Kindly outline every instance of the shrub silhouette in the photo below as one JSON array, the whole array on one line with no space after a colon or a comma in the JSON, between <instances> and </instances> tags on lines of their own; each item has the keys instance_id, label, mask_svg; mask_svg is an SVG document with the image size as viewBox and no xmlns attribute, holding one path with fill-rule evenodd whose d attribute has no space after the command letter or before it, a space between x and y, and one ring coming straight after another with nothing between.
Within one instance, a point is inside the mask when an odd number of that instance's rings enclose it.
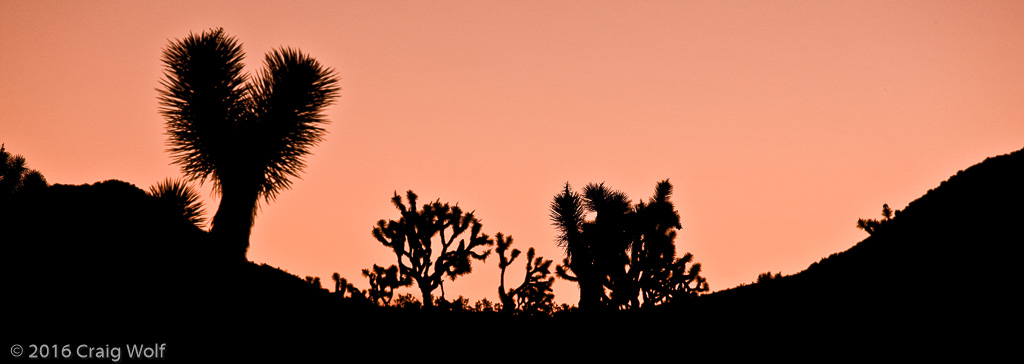
<instances>
[{"instance_id":1,"label":"shrub silhouette","mask_svg":"<svg viewBox=\"0 0 1024 364\"><path fill-rule=\"evenodd\" d=\"M291 187L290 177L297 177L304 167L304 158L312 147L323 139L325 131L321 126L328 123L322 111L333 102L338 92L333 71L296 49L284 48L273 50L265 56L264 69L251 79L243 72L241 44L218 28L174 41L164 50L165 79L160 82L160 112L165 117L173 163L180 165L187 178L203 182L209 178L222 199L212 221L211 233L216 240L232 249L236 259L245 260L250 235L260 198L270 203L281 190Z\"/></svg>"},{"instance_id":2,"label":"shrub silhouette","mask_svg":"<svg viewBox=\"0 0 1024 364\"><path fill-rule=\"evenodd\" d=\"M858 219L857 223L857 227L865 231L870 235L874 235L883 225L891 220L893 216L893 212L887 204L883 204L881 213L884 218L880 220L874 219ZM899 213L898 209L895 213Z\"/></svg>"},{"instance_id":3,"label":"shrub silhouette","mask_svg":"<svg viewBox=\"0 0 1024 364\"><path fill-rule=\"evenodd\" d=\"M444 297L442 282L444 276L454 279L471 271L471 259L485 260L491 249L483 249L493 244L491 238L481 232L482 226L472 212L465 213L458 205L451 206L447 203L441 204L438 200L432 203L424 204L421 210L416 210L417 196L412 190L407 192L408 208L396 191L392 202L402 215L398 220L380 220L372 232L374 237L385 246L391 248L395 254L402 279L409 277L418 284L425 309L431 307L434 301L430 293L440 286ZM456 242L460 235L468 232L469 236Z\"/></svg>"},{"instance_id":4,"label":"shrub silhouette","mask_svg":"<svg viewBox=\"0 0 1024 364\"><path fill-rule=\"evenodd\" d=\"M400 308L412 310L418 310L422 308L422 304L414 295L407 293L406 294L402 294L395 298L395 306Z\"/></svg>"},{"instance_id":5,"label":"shrub silhouette","mask_svg":"<svg viewBox=\"0 0 1024 364\"><path fill-rule=\"evenodd\" d=\"M474 304L473 309L476 312L494 312L502 309L502 305L493 303L486 298L482 298Z\"/></svg>"},{"instance_id":6,"label":"shrub silhouette","mask_svg":"<svg viewBox=\"0 0 1024 364\"><path fill-rule=\"evenodd\" d=\"M768 272L762 273L758 275L755 284L769 283L774 280L781 279L781 271L773 275L769 270Z\"/></svg>"},{"instance_id":7,"label":"shrub silhouette","mask_svg":"<svg viewBox=\"0 0 1024 364\"><path fill-rule=\"evenodd\" d=\"M444 297L436 297L434 301L434 307L439 310L443 311L458 312L469 312L473 309L470 307L467 299L460 295L456 298L451 301L447 301Z\"/></svg>"},{"instance_id":8,"label":"shrub silhouette","mask_svg":"<svg viewBox=\"0 0 1024 364\"><path fill-rule=\"evenodd\" d=\"M313 286L318 289L323 289L321 282L319 277L307 276L306 275L305 280L305 281Z\"/></svg>"}]
</instances>

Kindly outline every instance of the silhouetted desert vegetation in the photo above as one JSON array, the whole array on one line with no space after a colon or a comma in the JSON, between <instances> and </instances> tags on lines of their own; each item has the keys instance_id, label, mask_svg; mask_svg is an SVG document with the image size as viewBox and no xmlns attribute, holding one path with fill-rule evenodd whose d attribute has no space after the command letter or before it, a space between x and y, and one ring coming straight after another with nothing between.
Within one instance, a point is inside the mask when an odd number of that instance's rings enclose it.
<instances>
[{"instance_id":1,"label":"silhouetted desert vegetation","mask_svg":"<svg viewBox=\"0 0 1024 364\"><path fill-rule=\"evenodd\" d=\"M525 272L505 271L522 253L507 233L486 234L474 213L439 200L421 203L413 191L390 198L398 213L382 217L371 233L396 259L364 269L362 277L331 276L332 286L320 277L298 277L282 269L248 262L245 256L259 201L269 203L303 170L303 158L323 136L323 110L337 94L333 72L301 52L287 48L268 53L265 72L251 82L242 73L240 44L217 29L170 43L163 56L167 71L160 98L171 141L171 154L188 180L169 179L145 190L124 181L111 180L82 185L49 184L40 172L29 169L26 158L1 150L0 193L7 330L23 341L168 342L179 359L210 355L223 359L313 356L346 358L355 353L413 356L454 345L464 352L493 353L499 345L534 355L551 342L593 345L588 354L627 349L599 345L626 337L642 339L644 349L686 347L698 340L724 341L802 335L805 339L869 334L878 339L903 336L955 339L965 332L987 334L992 323L1017 322L1019 299L1011 293L1017 281L1016 248L1022 241L1024 150L991 158L958 173L899 211L883 203L881 218L850 219L871 236L790 276L765 272L752 283L712 293L693 254L677 252L676 231L682 227L668 180L657 182L652 197L635 203L623 193L596 182L576 193L568 183L552 200L548 213L565 253L559 265L527 248ZM475 269L500 269L499 301L445 296L443 282L472 272L470 261L498 255L498 266L478 264ZM212 180L222 197L209 230L201 228L204 209L189 180ZM578 283L580 304L555 306L551 284L556 277ZM395 294L397 288L415 285L420 295Z\"/></svg>"},{"instance_id":2,"label":"silhouetted desert vegetation","mask_svg":"<svg viewBox=\"0 0 1024 364\"><path fill-rule=\"evenodd\" d=\"M868 326L908 333L944 335L1016 318L1019 299L1009 293L1016 279L1013 250L1022 239L1019 227L1024 150L988 159L955 175L904 208L876 221L871 235L848 250L831 255L790 276L763 274L758 282L652 307L624 307L619 311L579 312L572 307L521 314L502 313L501 302L434 299L434 306L426 310L415 297L397 297L386 306L348 280L328 289L274 267L238 261L184 215L181 205L124 182L113 180L78 186L56 184L5 190L3 203L5 287L12 315L8 327L25 335L53 340L53 336L97 340L131 337L185 343L179 353L212 350L194 343L219 342L223 334L246 339L236 345L248 348L256 342L327 343L335 340L369 348L385 346L391 336L407 330L479 333L465 340L480 342L490 335L508 335L510 340L532 333L574 331L582 337L601 336L591 329L659 327L671 323L720 332L773 327L783 330L839 333ZM502 256L509 254L510 240L499 238ZM667 331L659 336L667 340L687 333ZM432 342L411 340L407 345L429 347ZM545 292L542 280L526 284L540 284L539 292ZM389 275L382 267L377 277Z\"/></svg>"}]
</instances>

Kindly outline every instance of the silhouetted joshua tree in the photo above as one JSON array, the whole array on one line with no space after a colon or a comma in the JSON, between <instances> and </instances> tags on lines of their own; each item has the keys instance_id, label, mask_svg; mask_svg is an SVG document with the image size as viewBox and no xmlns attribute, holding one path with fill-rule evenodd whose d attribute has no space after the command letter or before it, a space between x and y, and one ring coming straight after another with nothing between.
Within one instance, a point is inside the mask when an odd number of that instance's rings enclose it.
<instances>
[{"instance_id":1,"label":"silhouetted joshua tree","mask_svg":"<svg viewBox=\"0 0 1024 364\"><path fill-rule=\"evenodd\" d=\"M579 306L581 310L588 310L599 307L604 297L603 283L597 276L593 263L593 254L584 238L583 229L585 221L585 214L582 196L572 191L570 186L567 182L562 192L556 196L550 207L550 216L553 224L559 231L559 246L565 249L565 257L562 264L556 267L556 272L561 278L578 283L580 291L580 297Z\"/></svg>"},{"instance_id":2,"label":"silhouetted joshua tree","mask_svg":"<svg viewBox=\"0 0 1024 364\"><path fill-rule=\"evenodd\" d=\"M362 273L364 277L368 278L370 287L367 293L369 297L375 304L383 306L388 306L392 300L394 290L398 288L410 285L412 281L410 276L403 277L399 272L398 266L392 265L386 268L374 264L372 269L363 269Z\"/></svg>"},{"instance_id":3,"label":"silhouetted joshua tree","mask_svg":"<svg viewBox=\"0 0 1024 364\"><path fill-rule=\"evenodd\" d=\"M341 278L340 274L338 272L334 272L331 277L332 279L335 283L335 287L333 292L339 292L342 286L343 286L342 281L344 281L344 278Z\"/></svg>"},{"instance_id":4,"label":"silhouetted joshua tree","mask_svg":"<svg viewBox=\"0 0 1024 364\"><path fill-rule=\"evenodd\" d=\"M298 177L310 148L322 140L325 132L321 125L328 123L322 111L333 102L338 92L333 71L297 49L281 48L266 54L263 69L250 79L243 71L241 44L218 28L174 41L164 51L165 79L161 81L159 101L169 137L169 151L187 178L200 181L211 180L222 198L212 221L211 234L238 258L244 260L259 201L271 202L281 190L290 188L290 177Z\"/></svg>"},{"instance_id":5,"label":"silhouetted joshua tree","mask_svg":"<svg viewBox=\"0 0 1024 364\"><path fill-rule=\"evenodd\" d=\"M686 297L690 297L709 290L706 280L700 276L701 267L700 263L692 263L693 256L689 252L680 258L676 258L675 239L677 235L677 230L681 228L680 217L671 199L673 188L667 179L657 183L654 195L646 202L640 202L634 208L633 242L630 248L631 255L628 279L637 282L644 301L642 306L647 307ZM629 307L637 307L638 303L634 296L630 296Z\"/></svg>"},{"instance_id":6,"label":"silhouetted joshua tree","mask_svg":"<svg viewBox=\"0 0 1024 364\"><path fill-rule=\"evenodd\" d=\"M667 284L664 289L665 294L664 302L677 302L693 298L710 290L709 286L705 278L700 275L701 267L701 263L692 263L693 257L691 253L686 253L683 257L675 260L669 268L670 276L666 279ZM652 299L652 304L661 303ZM689 269L686 268L689 263Z\"/></svg>"},{"instance_id":7,"label":"silhouetted joshua tree","mask_svg":"<svg viewBox=\"0 0 1024 364\"><path fill-rule=\"evenodd\" d=\"M333 293L343 298L348 294L348 298L360 301L368 301L367 292L359 290L354 284L348 282L346 278L341 277L339 273L334 272L331 277L335 284Z\"/></svg>"},{"instance_id":8,"label":"silhouetted joshua tree","mask_svg":"<svg viewBox=\"0 0 1024 364\"><path fill-rule=\"evenodd\" d=\"M481 233L482 226L472 212L465 213L456 205L442 204L438 201L424 204L421 210L416 210L417 196L411 191L407 191L408 207L396 192L391 201L402 214L399 220L380 220L372 233L375 238L384 245L392 249L395 254L402 277L411 277L417 284L421 292L423 305L427 308L431 307L434 301L430 293L440 286L444 297L442 278L446 275L452 279L471 271L470 258L483 260L490 254L490 249L480 250L493 244L492 240L485 234ZM469 233L468 237L455 241L464 233Z\"/></svg>"},{"instance_id":9,"label":"silhouetted joshua tree","mask_svg":"<svg viewBox=\"0 0 1024 364\"><path fill-rule=\"evenodd\" d=\"M881 213L883 217L883 220L869 219L858 219L857 227L865 231L871 235L875 234L885 223L891 220L893 216L893 212L887 204L883 204ZM900 212L897 209L896 213Z\"/></svg>"},{"instance_id":10,"label":"silhouetted joshua tree","mask_svg":"<svg viewBox=\"0 0 1024 364\"><path fill-rule=\"evenodd\" d=\"M575 194L567 182L562 193L556 195L551 207L551 219L560 232L559 241L567 254L562 264L556 267L557 274L564 279L578 282L580 289L580 310L588 311L611 306L611 298L605 292L605 286L612 286L615 278L625 274L625 266L629 262L625 253L631 241L627 229L627 215L630 203L627 197L620 192L608 189L602 184L591 184L585 187L583 195ZM593 221L584 220L584 207L587 211L597 213Z\"/></svg>"},{"instance_id":11,"label":"silhouetted joshua tree","mask_svg":"<svg viewBox=\"0 0 1024 364\"><path fill-rule=\"evenodd\" d=\"M319 277L307 276L305 278L306 282L310 284L319 289L323 289L322 285Z\"/></svg>"},{"instance_id":12,"label":"silhouetted joshua tree","mask_svg":"<svg viewBox=\"0 0 1024 364\"><path fill-rule=\"evenodd\" d=\"M666 302L673 298L689 297L708 290L706 279L699 276L701 264L692 264L692 255L688 253L683 258L676 258L674 241L677 229L681 228L678 213L670 199L672 187L667 179L658 183L654 196L648 202L641 202L633 206L625 194L607 188L602 184L591 184L585 187L582 195L572 192L568 183L560 194L556 195L551 207L551 219L560 232L559 244L566 249L566 259L555 269L561 277L578 282L580 287L580 310L639 307L641 292L644 306L650 306ZM593 220L584 219L586 211L596 214Z\"/></svg>"},{"instance_id":13,"label":"silhouetted joshua tree","mask_svg":"<svg viewBox=\"0 0 1024 364\"><path fill-rule=\"evenodd\" d=\"M7 199L18 193L38 191L47 188L47 182L41 173L35 170L27 168L26 159L20 155L12 155L5 149L5 145L0 145L0 201Z\"/></svg>"},{"instance_id":14,"label":"silhouetted joshua tree","mask_svg":"<svg viewBox=\"0 0 1024 364\"><path fill-rule=\"evenodd\" d=\"M505 290L505 276L506 268L522 253L517 249L512 249L509 258L505 254L512 243L512 236L506 238L499 232L495 238L496 245L495 249L500 258L499 267L501 271L500 285L498 290L503 313L512 313L517 311L529 314L550 314L553 309L553 296L552 285L555 279L551 276L550 267L552 260L545 260L541 257L535 257L535 251L532 246L528 251L527 256L526 273L523 281L517 288Z\"/></svg>"}]
</instances>

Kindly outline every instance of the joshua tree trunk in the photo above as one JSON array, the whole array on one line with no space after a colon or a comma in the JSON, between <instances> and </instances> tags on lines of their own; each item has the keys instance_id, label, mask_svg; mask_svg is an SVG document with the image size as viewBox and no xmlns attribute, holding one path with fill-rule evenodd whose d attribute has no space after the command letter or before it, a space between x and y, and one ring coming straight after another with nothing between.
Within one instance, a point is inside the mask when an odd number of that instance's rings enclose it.
<instances>
[{"instance_id":1,"label":"joshua tree trunk","mask_svg":"<svg viewBox=\"0 0 1024 364\"><path fill-rule=\"evenodd\" d=\"M222 183L221 201L212 223L211 234L221 247L230 260L247 261L246 255L249 244L249 239L254 221L256 205L259 197L258 191L253 188L242 188L235 186L231 186Z\"/></svg>"},{"instance_id":2,"label":"joshua tree trunk","mask_svg":"<svg viewBox=\"0 0 1024 364\"><path fill-rule=\"evenodd\" d=\"M504 264L501 268L500 284L498 289L499 297L502 305L501 310L502 313L511 314L515 309L515 303L513 295L507 292L505 286L505 281L504 279L506 267Z\"/></svg>"},{"instance_id":3,"label":"joshua tree trunk","mask_svg":"<svg viewBox=\"0 0 1024 364\"><path fill-rule=\"evenodd\" d=\"M434 306L431 293L432 289L428 283L424 284L419 284L423 301L423 308L428 309Z\"/></svg>"},{"instance_id":4,"label":"joshua tree trunk","mask_svg":"<svg viewBox=\"0 0 1024 364\"><path fill-rule=\"evenodd\" d=\"M600 280L588 274L583 274L579 276L580 295L579 310L589 312L600 310L602 304L601 299L604 293L604 286Z\"/></svg>"}]
</instances>

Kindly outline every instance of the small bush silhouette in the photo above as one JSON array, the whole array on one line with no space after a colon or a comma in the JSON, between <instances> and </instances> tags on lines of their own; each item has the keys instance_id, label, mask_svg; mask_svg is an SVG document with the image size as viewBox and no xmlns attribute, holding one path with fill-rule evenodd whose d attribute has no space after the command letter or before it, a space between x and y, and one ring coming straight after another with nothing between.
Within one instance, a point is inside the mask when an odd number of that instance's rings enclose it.
<instances>
[{"instance_id":1,"label":"small bush silhouette","mask_svg":"<svg viewBox=\"0 0 1024 364\"><path fill-rule=\"evenodd\" d=\"M306 275L305 280L305 281L318 289L323 289L321 282L319 277L307 276Z\"/></svg>"},{"instance_id":2,"label":"small bush silhouette","mask_svg":"<svg viewBox=\"0 0 1024 364\"><path fill-rule=\"evenodd\" d=\"M486 298L482 298L474 304L473 309L476 312L494 312L502 310L502 306L500 303L496 304L492 302Z\"/></svg>"},{"instance_id":3,"label":"small bush silhouette","mask_svg":"<svg viewBox=\"0 0 1024 364\"><path fill-rule=\"evenodd\" d=\"M395 298L395 306L400 308L412 310L418 310L422 308L422 304L414 295L407 293L406 294L402 294Z\"/></svg>"},{"instance_id":4,"label":"small bush silhouette","mask_svg":"<svg viewBox=\"0 0 1024 364\"><path fill-rule=\"evenodd\" d=\"M756 284L767 283L773 280L779 279L782 277L780 272L773 275L772 272L769 271L764 273L759 274L755 282Z\"/></svg>"},{"instance_id":5,"label":"small bush silhouette","mask_svg":"<svg viewBox=\"0 0 1024 364\"><path fill-rule=\"evenodd\" d=\"M887 204L883 204L881 214L883 218L882 220L874 219L858 219L857 227L865 231L870 235L874 235L882 226L891 220L893 216L893 212ZM898 209L895 213L899 213Z\"/></svg>"}]
</instances>

